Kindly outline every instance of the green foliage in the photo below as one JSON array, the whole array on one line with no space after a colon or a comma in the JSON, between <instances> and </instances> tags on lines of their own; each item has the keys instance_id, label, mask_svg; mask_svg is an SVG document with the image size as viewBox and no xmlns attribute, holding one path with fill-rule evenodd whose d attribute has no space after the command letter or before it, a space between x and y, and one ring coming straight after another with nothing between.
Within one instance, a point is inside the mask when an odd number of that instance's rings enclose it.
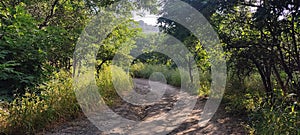
<instances>
[{"instance_id":1,"label":"green foliage","mask_svg":"<svg viewBox=\"0 0 300 135\"><path fill-rule=\"evenodd\" d=\"M99 50L97 54L97 67L98 73L102 67L103 64L111 62L116 54L117 53L122 56L122 58L126 59L127 58L132 58L129 54L132 49L136 47L134 39L140 35L141 29L139 28L135 28L136 23L134 21L131 20L124 22L115 28L113 30L100 44L99 42ZM121 59L117 61L124 61ZM121 64L123 63L119 63L117 64Z\"/></svg>"},{"instance_id":2,"label":"green foliage","mask_svg":"<svg viewBox=\"0 0 300 135\"><path fill-rule=\"evenodd\" d=\"M1 132L12 134L30 134L34 133L43 128L47 125L59 120L64 119L68 120L76 117L82 112L77 102L75 94L72 86L73 80L70 73L65 71L63 71L54 74L53 78L42 85L38 88L41 93L31 93L27 92L23 97L19 97L15 99L12 103L8 103L0 102L0 122ZM133 86L132 80L128 80L128 79L124 77L128 74L121 69L122 68L114 67L111 69L111 67L105 66L98 76L97 81L97 85L99 88L99 92L108 106L117 105L121 101L114 87L113 81L111 75L111 70L117 72L117 76L114 81L125 90L128 91L132 90Z\"/></svg>"},{"instance_id":3,"label":"green foliage","mask_svg":"<svg viewBox=\"0 0 300 135\"><path fill-rule=\"evenodd\" d=\"M37 23L30 14L28 14L24 7L24 3L20 3L20 4L14 7L8 7L5 9L0 9L0 15L2 18L0 23L3 34L0 39L1 48L0 55L0 91L6 91L11 94L15 92L24 93L25 87L32 87L36 85L42 81L46 73L42 67L45 61L45 54L44 50L45 46L44 40L42 39L44 32L40 30L36 27Z\"/></svg>"},{"instance_id":4,"label":"green foliage","mask_svg":"<svg viewBox=\"0 0 300 135\"><path fill-rule=\"evenodd\" d=\"M260 78L259 74L251 74L250 76L245 78L241 80L236 76L231 76L227 85L224 100L223 102L226 104L226 110L230 113L235 115L244 116L248 116L249 120L246 127L251 134L299 134L299 104L293 94L285 96L282 90L278 89L274 90L276 94L272 101L268 100L266 95L264 92L264 88Z\"/></svg>"},{"instance_id":5,"label":"green foliage","mask_svg":"<svg viewBox=\"0 0 300 135\"><path fill-rule=\"evenodd\" d=\"M257 107L253 112L251 115L251 119L252 127L254 130L255 134L272 134L277 135L282 134L291 135L295 134L300 134L300 128L299 130L300 122L300 114L299 116L300 110L299 111L300 104L294 101L290 99L292 98L284 97L283 99L281 95L280 97L275 99L275 103L271 104L267 102L265 102Z\"/></svg>"},{"instance_id":6,"label":"green foliage","mask_svg":"<svg viewBox=\"0 0 300 135\"><path fill-rule=\"evenodd\" d=\"M160 45L165 44L166 41L167 43L167 39L165 34L150 33L145 35L144 34L137 38L137 43L136 41L137 48L135 48L131 51L136 54L137 54L141 52L141 51L144 52L144 53L136 58L135 63L142 62L142 63L146 63L154 65L166 65L169 67L174 67L176 66L174 61L164 54L155 51L165 48Z\"/></svg>"},{"instance_id":7,"label":"green foliage","mask_svg":"<svg viewBox=\"0 0 300 135\"><path fill-rule=\"evenodd\" d=\"M209 96L210 92L211 84L211 75L209 71L205 70L206 71L199 71L200 77L199 76L200 81L199 83L200 89L198 91L200 96Z\"/></svg>"},{"instance_id":8,"label":"green foliage","mask_svg":"<svg viewBox=\"0 0 300 135\"><path fill-rule=\"evenodd\" d=\"M258 74L254 74L241 80L236 76L230 76L228 80L229 80L227 84L225 93L224 97L224 101L226 105L226 110L230 113L238 115L245 115L251 113L262 101L262 97L264 97L265 96L263 92L263 86L261 82L261 80Z\"/></svg>"},{"instance_id":9,"label":"green foliage","mask_svg":"<svg viewBox=\"0 0 300 135\"><path fill-rule=\"evenodd\" d=\"M299 97L299 78L299 72L300 68L299 63L300 63L299 54L299 25L295 24L299 22L299 3L294 3L290 0L283 2L276 1L270 2L267 0L263 0L260 4L253 2L247 4L240 2L234 7L231 13L225 13L218 12L213 15L212 19L221 38L226 44L226 48L231 54L230 63L240 76L246 76L253 72L257 72L260 74L268 100L271 100L275 93L274 88L280 87L284 93L296 93ZM255 5L256 5L256 10L252 10Z\"/></svg>"},{"instance_id":10,"label":"green foliage","mask_svg":"<svg viewBox=\"0 0 300 135\"><path fill-rule=\"evenodd\" d=\"M53 0L49 1L43 0L1 0L0 5L0 101L5 96L5 100L9 100L6 96L15 94L19 96L10 103L0 102L0 132L31 134L56 120L75 117L80 111L79 107L72 89L71 75L66 72L54 73L52 78L48 78L54 69L65 69L70 70L72 65L72 57L76 42L85 25L102 7L106 7L118 1L110 0L99 1L93 0ZM226 109L235 114L248 114L250 119L250 129L257 134L299 134L299 95L300 79L299 36L299 3L292 0L280 1L263 0L259 3L252 1L183 0L202 13L211 22L218 33L229 59L229 66L235 74L229 80L225 97ZM102 67L103 64L109 63L120 48L124 49L123 58L128 58L131 50L139 43L145 44L150 48L143 50L146 54L139 57L137 63L132 66L131 71L134 77L148 78L155 72L163 73L168 83L179 87L182 81L192 77L187 73L180 74L173 61L165 55L157 53L151 53L155 44L164 42L167 38L154 36L136 42L131 39L140 36L140 30L132 26L132 21L128 20L116 27L102 43L95 43L101 46L97 58L97 64L99 73L96 80L99 87L99 91L107 104L114 105L118 103L119 98L114 88L113 81L115 82L126 91L131 90L133 81L124 77L128 74L119 68L114 67L117 77L114 81L111 74L111 67ZM203 70L200 75L200 95L208 95L210 87L209 58L200 41L185 28L179 24L165 18L172 15L176 16L176 12L167 13L163 8L162 16L159 20L164 32L174 36L184 43L193 54L192 56L185 56L182 61L189 61L191 57L196 60L197 67ZM134 5L121 5L120 12L136 9L155 10L151 12L157 12L157 7L153 6L156 0L148 0L144 1L133 1ZM151 65L139 63L140 62L158 65ZM165 6L171 2L167 0ZM100 20L107 20L107 18L100 18Z\"/></svg>"},{"instance_id":11,"label":"green foliage","mask_svg":"<svg viewBox=\"0 0 300 135\"><path fill-rule=\"evenodd\" d=\"M181 79L179 71L174 69L170 69L165 66L161 65L151 65L139 63L132 66L131 71L132 72L134 77L141 78L147 78L147 79L155 72L160 72L164 75L167 82L168 83L174 86L180 87L181 85Z\"/></svg>"},{"instance_id":12,"label":"green foliage","mask_svg":"<svg viewBox=\"0 0 300 135\"><path fill-rule=\"evenodd\" d=\"M299 102L299 75L300 71L299 46L299 25L295 25L299 23L299 3L292 2L291 0L283 1L274 1L262 0L260 4L254 1L237 1L232 7L230 12L216 12L211 16L211 20L224 43L229 55L229 65L232 71L234 71L236 76L230 81L226 99L230 99L228 108L238 113L245 112L251 116L252 131L257 134L299 134L299 124L296 120L300 118L294 116L298 115L299 107L292 102ZM289 94L294 96L291 100L287 96ZM291 112L291 108L294 108L294 112Z\"/></svg>"},{"instance_id":13,"label":"green foliage","mask_svg":"<svg viewBox=\"0 0 300 135\"><path fill-rule=\"evenodd\" d=\"M14 0L2 0L0 4L0 77L0 95L24 94L26 88L31 89L40 83L48 79L48 75L55 69L62 69L71 70L73 54L77 40L85 26L94 15L103 8L116 2L109 0L100 1L82 0L75 1L69 0L53 0L49 1L45 0L22 0L18 1ZM100 49L99 54L99 61L104 63L112 59L116 51L123 42L129 51L133 46L134 42L130 39L136 36L138 30L132 27L132 21L128 21L115 29L103 44L105 47ZM147 10L154 9L150 12L156 12L158 7L155 7L156 0L152 0L146 2L134 1L134 4L122 3L122 9L127 12L136 9L143 9ZM130 20L128 17L126 20Z\"/></svg>"},{"instance_id":14,"label":"green foliage","mask_svg":"<svg viewBox=\"0 0 300 135\"><path fill-rule=\"evenodd\" d=\"M167 66L161 65L152 65L140 63L138 63L133 65L132 64L130 71L133 75L134 77L139 78L144 78L149 79L151 75L155 72L159 72L163 74L168 84L173 85L171 86L181 87L182 81L183 80L189 80L189 76L188 72L183 71L183 75L182 73L181 75L179 69L168 68ZM200 88L198 91L199 95L203 96L207 96L209 94L210 88L210 80L207 72L203 72L203 74L200 74L200 82L198 82L200 87Z\"/></svg>"},{"instance_id":15,"label":"green foliage","mask_svg":"<svg viewBox=\"0 0 300 135\"><path fill-rule=\"evenodd\" d=\"M15 134L32 134L46 125L56 120L65 119L76 117L80 111L75 95L72 88L72 81L71 76L68 72L62 71L58 73L53 73L54 70L70 70L72 66L74 48L78 38L86 24L98 10L115 2L110 0L100 1L88 1L80 0L76 1L68 0L53 0L49 1L43 0L1 0L0 5L0 106L0 132ZM110 60L121 45L125 43L125 47L124 56L126 56L134 46L134 42L131 38L136 37L140 30L132 26L132 22L129 18L125 18L129 20L114 29L103 43L105 47L99 50L99 59L103 61ZM114 105L119 100L113 86L109 69L105 68L98 77L99 92L103 95L105 101L110 105ZM137 2L133 5L123 5L126 12L134 9L132 6L139 9L157 9L152 6L156 0L152 0L145 2ZM120 69L115 69L119 74L117 82L123 88L127 90L132 88L132 81L124 80L125 72ZM12 97L15 93L11 103L1 101L3 99L7 100L7 94Z\"/></svg>"},{"instance_id":16,"label":"green foliage","mask_svg":"<svg viewBox=\"0 0 300 135\"><path fill-rule=\"evenodd\" d=\"M114 66L104 66L103 70L101 70L97 78L96 77L97 85L99 88L99 92L101 96L106 103L106 104L110 106L117 105L121 100L118 94L115 89L114 85L120 87L118 88L122 88L122 90L127 92L132 90L133 88L133 83L131 79L128 78L126 78L130 76L122 69L118 67ZM112 76L112 70L114 73L114 75L116 75L113 79Z\"/></svg>"},{"instance_id":17,"label":"green foliage","mask_svg":"<svg viewBox=\"0 0 300 135\"><path fill-rule=\"evenodd\" d=\"M56 73L54 77L44 85L40 86L41 93L27 93L22 97L16 98L13 102L9 104L8 109L8 113L0 118L5 120L0 126L4 127L2 132L13 134L31 134L43 128L48 124L56 120L63 119L68 119L76 117L80 113L80 109L77 103L75 95L72 88L72 80L71 75L67 72L63 71L59 73Z\"/></svg>"}]
</instances>

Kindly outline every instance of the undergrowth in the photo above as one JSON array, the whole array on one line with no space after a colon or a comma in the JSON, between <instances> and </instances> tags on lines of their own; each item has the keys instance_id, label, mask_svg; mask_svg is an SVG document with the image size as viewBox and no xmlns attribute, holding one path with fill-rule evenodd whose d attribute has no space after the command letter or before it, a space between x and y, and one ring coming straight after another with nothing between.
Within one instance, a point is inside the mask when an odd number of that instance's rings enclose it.
<instances>
[{"instance_id":1,"label":"undergrowth","mask_svg":"<svg viewBox=\"0 0 300 135\"><path fill-rule=\"evenodd\" d=\"M97 84L99 88L99 92L106 103L107 105L112 106L117 105L121 99L118 94L115 88L119 88L119 91L122 92L128 92L133 89L133 82L131 78L128 77L130 77L129 73L127 73L122 69L118 67L114 66L105 66L101 72L99 74L98 78L96 78ZM112 77L112 70L114 73L114 77Z\"/></svg>"},{"instance_id":2,"label":"undergrowth","mask_svg":"<svg viewBox=\"0 0 300 135\"><path fill-rule=\"evenodd\" d=\"M292 96L293 94L284 95L281 89L274 89L274 96L272 100L273 102L272 104L268 99L270 98L265 96L263 85L258 74L253 74L241 80L240 80L235 77L231 77L228 82L223 102L226 104L226 111L233 115L240 116L247 116L245 127L248 130L249 134L272 134L277 135L284 134L289 135L300 134L300 115L299 117L300 109L299 99L298 101Z\"/></svg>"},{"instance_id":3,"label":"undergrowth","mask_svg":"<svg viewBox=\"0 0 300 135\"><path fill-rule=\"evenodd\" d=\"M131 66L131 72L135 78L142 78L149 79L152 74L156 72L159 72L163 74L168 84L173 85L171 86L181 87L182 81L190 80L189 77L190 77L188 72L184 70L181 70L182 72L182 74L180 74L180 69L176 68L177 69L169 68L164 65L154 65L139 63L137 63ZM200 81L198 82L200 87L198 91L197 89L197 93L201 96L205 96L209 95L210 89L210 84L211 80L210 79L210 75L207 70L206 72L201 72L199 78ZM193 74L193 77L195 77L195 74Z\"/></svg>"},{"instance_id":4,"label":"undergrowth","mask_svg":"<svg viewBox=\"0 0 300 135\"><path fill-rule=\"evenodd\" d=\"M15 98L12 103L9 103L7 108L8 112L4 117L5 121L2 125L3 132L10 134L32 134L54 121L61 119L68 119L76 117L80 112L79 106L78 106L75 95L72 88L72 81L71 74L64 71L58 72L60 73L55 73L52 79L39 87L40 92L36 93L30 93L28 92L23 96Z\"/></svg>"},{"instance_id":5,"label":"undergrowth","mask_svg":"<svg viewBox=\"0 0 300 135\"><path fill-rule=\"evenodd\" d=\"M46 127L46 126L62 119L67 120L73 119L77 117L82 114L82 110L77 102L75 94L72 85L73 81L72 77L70 73L66 71L62 71L54 74L51 80L42 85L37 88L39 92L33 93L28 92L24 95L20 96L15 99L10 103L6 102L0 102L0 133L7 134L33 134L37 132ZM105 67L99 74L97 78L96 78L99 91L107 105L111 106L117 104L119 100L119 97L114 88L112 79L110 69L109 67ZM124 78L126 74L122 69L118 68L114 68L114 72L117 72L118 78L115 82L122 82L124 89L128 89L133 86L128 85L133 83L129 80Z\"/></svg>"}]
</instances>

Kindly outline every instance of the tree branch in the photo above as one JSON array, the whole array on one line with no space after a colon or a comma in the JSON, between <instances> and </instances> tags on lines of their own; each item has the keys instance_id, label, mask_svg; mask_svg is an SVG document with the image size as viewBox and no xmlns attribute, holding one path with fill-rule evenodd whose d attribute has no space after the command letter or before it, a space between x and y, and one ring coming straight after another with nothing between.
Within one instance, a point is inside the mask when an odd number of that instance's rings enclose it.
<instances>
[{"instance_id":1,"label":"tree branch","mask_svg":"<svg viewBox=\"0 0 300 135\"><path fill-rule=\"evenodd\" d=\"M47 26L47 24L52 17L53 17L54 13L54 9L57 4L58 4L59 0L55 0L51 7L51 9L50 13L45 19L43 23L39 25L39 29L41 29L46 26Z\"/></svg>"},{"instance_id":2,"label":"tree branch","mask_svg":"<svg viewBox=\"0 0 300 135\"><path fill-rule=\"evenodd\" d=\"M1 3L3 6L5 10L6 6L4 2L2 0Z\"/></svg>"}]
</instances>

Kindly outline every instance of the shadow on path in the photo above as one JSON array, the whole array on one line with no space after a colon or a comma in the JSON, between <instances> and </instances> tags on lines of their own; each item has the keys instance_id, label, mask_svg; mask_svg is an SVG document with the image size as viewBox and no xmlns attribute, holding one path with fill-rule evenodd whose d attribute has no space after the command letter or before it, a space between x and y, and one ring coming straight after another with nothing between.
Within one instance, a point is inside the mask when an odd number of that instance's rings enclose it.
<instances>
[{"instance_id":1,"label":"shadow on path","mask_svg":"<svg viewBox=\"0 0 300 135\"><path fill-rule=\"evenodd\" d=\"M72 121L68 122L55 126L54 125L51 129L47 129L43 132L37 134L41 135L43 134L48 135L92 135L115 134L128 134L128 132L131 134L154 134L157 132L164 133L170 135L176 134L180 135L185 134L205 134L209 135L222 134L226 135L231 134L246 134L245 129L241 126L242 120L241 118L236 118L225 113L224 106L221 105L217 112L216 112L214 116L205 127L199 127L198 122L200 119L201 113L206 101L206 98L198 98L195 106L192 112L183 122L177 123L174 120L169 122L170 123L174 122L175 130L174 127L170 127L162 125L158 126L157 127L155 123L151 128L152 125L148 124L150 130L145 129L139 130L134 130L134 127L129 126L126 130L122 129L116 129L111 132L102 132L95 126L85 117L78 118ZM174 87L167 85L167 89L160 101L158 101L151 105L146 105L142 106L134 105L128 103L124 101L121 105L111 108L113 111L124 118L129 119L135 121L142 121L146 123L149 122L151 123L160 122L156 119L163 116L171 110L180 97L178 95L178 89ZM147 92L150 87L148 85L148 80L140 79L134 79L136 90L139 93ZM180 118L181 116L175 113L174 112L174 117ZM163 123L167 120L162 119ZM125 131L128 129L130 131Z\"/></svg>"}]
</instances>

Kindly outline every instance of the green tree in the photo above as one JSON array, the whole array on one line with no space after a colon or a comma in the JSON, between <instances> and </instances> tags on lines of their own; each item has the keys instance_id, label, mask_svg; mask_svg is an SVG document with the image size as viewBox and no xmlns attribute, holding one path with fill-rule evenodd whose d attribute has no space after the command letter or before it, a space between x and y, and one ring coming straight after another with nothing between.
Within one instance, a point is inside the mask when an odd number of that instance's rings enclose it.
<instances>
[{"instance_id":1,"label":"green tree","mask_svg":"<svg viewBox=\"0 0 300 135\"><path fill-rule=\"evenodd\" d=\"M118 55L122 55L124 59L128 58L129 59L132 57L129 55L131 50L136 47L135 42L136 37L138 37L141 33L141 29L135 27L136 23L132 20L129 20L125 22L116 27L112 32L108 34L107 38L99 44L100 47L97 56L97 62L96 69L97 67L97 72L100 72L101 68L102 68L103 64L111 62L116 54L118 53Z\"/></svg>"},{"instance_id":2,"label":"green tree","mask_svg":"<svg viewBox=\"0 0 300 135\"><path fill-rule=\"evenodd\" d=\"M0 79L1 91L9 91L10 94L15 93L23 93L27 87L33 87L39 84L44 80L48 78L47 75L53 71L54 69L59 70L62 68L70 70L73 65L73 54L77 40L82 31L86 25L98 12L102 8L108 6L118 1L104 0L105 1L81 0L76 1L68 0L52 0L48 1L44 0L2 0L0 3L0 24L1 28L0 37L1 48L0 55L0 67L1 75ZM127 22L126 25L120 26L120 29L115 31L113 35L107 39L107 48L100 50L102 60L110 59L103 56L107 55L112 55L116 49L109 50L109 48L118 48L119 44L110 42L113 41L117 42L129 39L124 36L134 35L136 30L131 29ZM155 9L153 5L156 0L152 0L148 2L135 1L133 4L125 3L123 10L127 12L133 10L142 9L146 10ZM123 34L128 32L129 35Z\"/></svg>"},{"instance_id":3,"label":"green tree","mask_svg":"<svg viewBox=\"0 0 300 135\"><path fill-rule=\"evenodd\" d=\"M36 27L38 23L33 19L31 15L27 13L22 2L20 4L14 7L8 7L4 8L2 7L0 12L1 20L0 24L1 28L1 38L0 42L1 46L0 57L1 61L0 62L1 67L0 71L0 79L1 91L6 91L11 94L15 92L23 93L26 87L31 87L41 82L45 74L43 67L44 62L45 64L46 53L44 52L46 45L43 38L45 34L44 32Z\"/></svg>"},{"instance_id":4,"label":"green tree","mask_svg":"<svg viewBox=\"0 0 300 135\"><path fill-rule=\"evenodd\" d=\"M285 95L292 93L297 93L299 96L299 70L300 72L299 63L299 37L298 39L299 31L299 4L292 1L286 1L283 3L279 1L268 1L266 0L259 4L254 2L254 3L241 2L231 14L218 13L216 19L219 24L220 34L223 40L227 44L227 48L232 52L232 59L234 62L236 67L242 76L244 71L246 74L252 71L257 71L261 76L266 92L270 99L274 96L274 89L280 88ZM276 81L272 81L274 77Z\"/></svg>"}]
</instances>

